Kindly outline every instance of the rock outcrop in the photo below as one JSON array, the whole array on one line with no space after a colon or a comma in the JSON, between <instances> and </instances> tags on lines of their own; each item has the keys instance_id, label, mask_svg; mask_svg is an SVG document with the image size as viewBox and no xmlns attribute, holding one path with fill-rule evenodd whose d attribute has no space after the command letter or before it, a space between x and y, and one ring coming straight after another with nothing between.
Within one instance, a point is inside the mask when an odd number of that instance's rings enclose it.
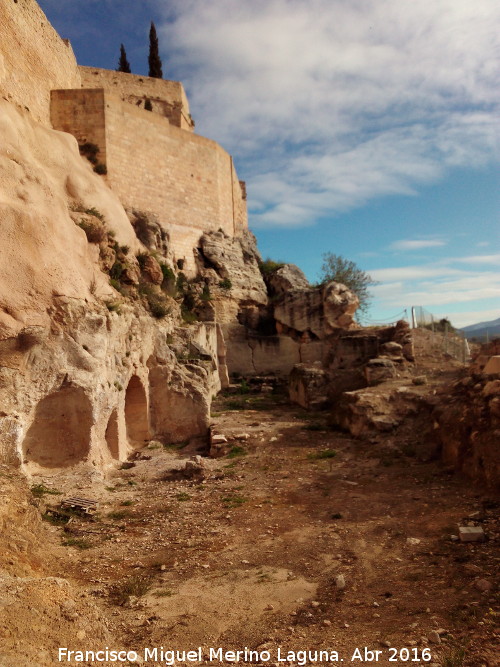
<instances>
[{"instance_id":1,"label":"rock outcrop","mask_svg":"<svg viewBox=\"0 0 500 667\"><path fill-rule=\"evenodd\" d=\"M0 247L0 406L0 460L23 466L27 472L80 464L100 467L124 458L156 436L168 443L208 435L210 399L220 386L217 328L214 322L179 329L179 305L159 289L164 277L159 261L147 253L118 199L79 154L77 143L71 136L45 128L11 105L0 100L0 132L3 138L0 159L0 185L5 195L0 201L2 220ZM208 360L190 353L190 340L208 350ZM178 341L182 352L177 357L166 340ZM141 267L134 254L144 259Z\"/></svg>"},{"instance_id":2,"label":"rock outcrop","mask_svg":"<svg viewBox=\"0 0 500 667\"><path fill-rule=\"evenodd\" d=\"M500 450L498 445L500 434L500 373L489 375L475 373L473 370L450 386L446 386L440 393L439 402L433 414L435 429L435 436L442 450L443 462L473 479L496 488L500 482Z\"/></svg>"},{"instance_id":3,"label":"rock outcrop","mask_svg":"<svg viewBox=\"0 0 500 667\"><path fill-rule=\"evenodd\" d=\"M307 334L320 340L339 329L346 329L355 326L353 316L359 305L358 299L346 286L339 283L332 282L322 286L306 288L283 292L281 299L274 305L274 317L277 321L279 333L292 331L300 335Z\"/></svg>"}]
</instances>

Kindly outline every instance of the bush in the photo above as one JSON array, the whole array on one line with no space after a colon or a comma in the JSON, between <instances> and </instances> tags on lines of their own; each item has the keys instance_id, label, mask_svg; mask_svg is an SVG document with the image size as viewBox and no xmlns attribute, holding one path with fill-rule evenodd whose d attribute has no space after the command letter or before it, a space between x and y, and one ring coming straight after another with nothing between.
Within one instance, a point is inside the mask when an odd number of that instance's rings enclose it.
<instances>
[{"instance_id":1,"label":"bush","mask_svg":"<svg viewBox=\"0 0 500 667\"><path fill-rule=\"evenodd\" d=\"M93 243L97 244L100 243L106 239L107 235L103 225L99 223L94 223L85 219L81 219L77 224L85 233L89 243Z\"/></svg>"},{"instance_id":2,"label":"bush","mask_svg":"<svg viewBox=\"0 0 500 667\"><path fill-rule=\"evenodd\" d=\"M139 286L139 290L146 300L151 315L157 319L161 319L170 313L170 308L164 294L156 292L152 286L143 283Z\"/></svg>"},{"instance_id":3,"label":"bush","mask_svg":"<svg viewBox=\"0 0 500 667\"><path fill-rule=\"evenodd\" d=\"M185 323L189 324L193 323L197 321L197 316L193 311L189 310L183 305L182 307L181 305L181 314L182 318Z\"/></svg>"},{"instance_id":4,"label":"bush","mask_svg":"<svg viewBox=\"0 0 500 667\"><path fill-rule=\"evenodd\" d=\"M31 492L34 497L40 498L47 494L50 495L62 495L62 492L52 489L47 487L42 484L38 484L31 487Z\"/></svg>"},{"instance_id":5,"label":"bush","mask_svg":"<svg viewBox=\"0 0 500 667\"><path fill-rule=\"evenodd\" d=\"M164 263L160 263L160 265L162 272L163 276L163 280L166 282L175 281L175 274L173 270L166 264Z\"/></svg>"},{"instance_id":6,"label":"bush","mask_svg":"<svg viewBox=\"0 0 500 667\"><path fill-rule=\"evenodd\" d=\"M211 301L211 295L210 290L208 285L204 285L200 298L203 302L207 302Z\"/></svg>"},{"instance_id":7,"label":"bush","mask_svg":"<svg viewBox=\"0 0 500 667\"><path fill-rule=\"evenodd\" d=\"M259 262L259 268L261 273L264 277L269 276L274 273L286 264L282 262L277 262L269 258L266 259L266 260Z\"/></svg>"},{"instance_id":8,"label":"bush","mask_svg":"<svg viewBox=\"0 0 500 667\"><path fill-rule=\"evenodd\" d=\"M138 262L141 269L142 271L144 268L147 260L149 256L149 253L143 252L144 253L139 253L135 256Z\"/></svg>"},{"instance_id":9,"label":"bush","mask_svg":"<svg viewBox=\"0 0 500 667\"><path fill-rule=\"evenodd\" d=\"M340 283L348 287L351 291L355 293L359 301L359 314L366 315L371 302L371 297L368 287L378 284L371 277L371 276L359 268L355 263L340 256L330 253L323 254L323 260L321 282L323 284L332 281Z\"/></svg>"},{"instance_id":10,"label":"bush","mask_svg":"<svg viewBox=\"0 0 500 667\"><path fill-rule=\"evenodd\" d=\"M152 578L150 574L145 573L132 576L120 583L115 584L112 588L110 592L111 597L114 602L119 605L123 605L128 601L130 597L135 597L140 598L148 592L152 585Z\"/></svg>"},{"instance_id":11,"label":"bush","mask_svg":"<svg viewBox=\"0 0 500 667\"><path fill-rule=\"evenodd\" d=\"M117 260L115 262L110 270L110 276L112 279L119 280L124 270L124 266L121 262Z\"/></svg>"},{"instance_id":12,"label":"bush","mask_svg":"<svg viewBox=\"0 0 500 667\"><path fill-rule=\"evenodd\" d=\"M221 287L223 289L228 291L229 290L232 288L232 283L230 279L229 278L225 278L219 282L219 287Z\"/></svg>"}]
</instances>

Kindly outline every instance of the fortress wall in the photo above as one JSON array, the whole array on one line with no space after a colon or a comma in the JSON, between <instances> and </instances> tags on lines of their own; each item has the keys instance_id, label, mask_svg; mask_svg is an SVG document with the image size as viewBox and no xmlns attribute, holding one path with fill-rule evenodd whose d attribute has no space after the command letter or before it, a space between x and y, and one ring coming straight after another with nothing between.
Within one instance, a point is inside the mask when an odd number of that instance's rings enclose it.
<instances>
[{"instance_id":1,"label":"fortress wall","mask_svg":"<svg viewBox=\"0 0 500 667\"><path fill-rule=\"evenodd\" d=\"M51 119L54 129L70 133L75 136L80 145L88 142L96 144L99 148L98 161L106 165L105 106L103 90L95 90L51 90Z\"/></svg>"},{"instance_id":2,"label":"fortress wall","mask_svg":"<svg viewBox=\"0 0 500 667\"><path fill-rule=\"evenodd\" d=\"M155 213L164 227L169 231L176 259L185 258L187 272L194 271L193 248L203 232L222 228L230 237L235 235L235 212L233 205L232 161L230 156L215 142L172 126L163 118L106 96L106 126L108 178L111 186L126 206Z\"/></svg>"},{"instance_id":3,"label":"fortress wall","mask_svg":"<svg viewBox=\"0 0 500 667\"><path fill-rule=\"evenodd\" d=\"M233 192L234 216L235 236L241 235L243 231L248 228L247 198L246 191L246 187L244 182L238 180L238 176L232 163L232 180Z\"/></svg>"},{"instance_id":4,"label":"fortress wall","mask_svg":"<svg viewBox=\"0 0 500 667\"><path fill-rule=\"evenodd\" d=\"M81 80L75 57L70 44L59 36L47 19L35 0L0 0L0 24L1 28L0 51L0 95L21 107L28 109L35 120L50 126L50 90L58 88L81 88Z\"/></svg>"},{"instance_id":5,"label":"fortress wall","mask_svg":"<svg viewBox=\"0 0 500 667\"><path fill-rule=\"evenodd\" d=\"M149 99L153 107L153 112L167 117L172 125L189 131L193 130L194 124L190 116L188 100L183 87L180 82L166 80L95 68L79 66L83 88L102 88L108 93L118 96L123 101L143 108L145 99Z\"/></svg>"},{"instance_id":6,"label":"fortress wall","mask_svg":"<svg viewBox=\"0 0 500 667\"><path fill-rule=\"evenodd\" d=\"M125 206L156 214L161 224L170 234L172 248L176 259L184 259L186 273L195 273L194 251L203 232L221 229L230 236L239 235L246 227L246 203L230 156L216 142L172 126L166 118L123 102L118 98L98 89L80 90L54 91L52 98L52 117L55 128L74 134L81 141L85 140L97 144L100 149L99 160L105 163L108 170L107 181Z\"/></svg>"}]
</instances>

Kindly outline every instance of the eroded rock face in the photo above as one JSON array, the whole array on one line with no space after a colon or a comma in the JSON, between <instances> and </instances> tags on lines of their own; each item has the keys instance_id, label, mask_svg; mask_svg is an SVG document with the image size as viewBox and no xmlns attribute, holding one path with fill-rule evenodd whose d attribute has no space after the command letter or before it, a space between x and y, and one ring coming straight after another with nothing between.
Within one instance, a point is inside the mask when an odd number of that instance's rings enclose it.
<instances>
[{"instance_id":1,"label":"eroded rock face","mask_svg":"<svg viewBox=\"0 0 500 667\"><path fill-rule=\"evenodd\" d=\"M158 323L146 314L141 315L131 306L123 303L121 313L110 312L103 306L65 300L57 303L53 309L51 329L29 344L3 346L0 371L0 443L0 458L4 461L22 463L27 471L87 464L102 466L115 459L124 460L130 453L143 447L153 438L168 442L177 442L208 435L210 399L220 386L216 354L208 350L205 359L178 360L166 338L176 338L171 322ZM217 327L200 323L194 331L207 347L217 348ZM187 348L189 341L180 342Z\"/></svg>"},{"instance_id":2,"label":"eroded rock face","mask_svg":"<svg viewBox=\"0 0 500 667\"><path fill-rule=\"evenodd\" d=\"M375 433L389 432L398 427L408 416L416 414L425 409L429 409L425 398L417 391L407 386L399 386L388 389L382 389L368 388L344 393L332 407L332 417L334 422L355 436L368 436Z\"/></svg>"},{"instance_id":3,"label":"eroded rock face","mask_svg":"<svg viewBox=\"0 0 500 667\"><path fill-rule=\"evenodd\" d=\"M77 142L72 136L40 126L14 106L0 99L0 135L2 139L0 166L0 190L8 195L1 200L0 263L2 270L0 282L0 339L15 335L25 326L50 326L50 319L47 313L55 294L73 299L92 299L92 285L102 300L112 294L108 278L97 267L99 248L95 243L89 243L85 233L72 218L72 208L95 209L105 218L107 227L115 233L118 242L129 246L133 255L142 248L118 199L79 154Z\"/></svg>"},{"instance_id":4,"label":"eroded rock face","mask_svg":"<svg viewBox=\"0 0 500 667\"><path fill-rule=\"evenodd\" d=\"M266 280L272 294L277 295L283 295L293 290L301 290L308 289L310 286L308 281L305 275L300 268L293 264L286 264L272 273Z\"/></svg>"},{"instance_id":5,"label":"eroded rock face","mask_svg":"<svg viewBox=\"0 0 500 667\"><path fill-rule=\"evenodd\" d=\"M284 332L291 330L300 334L308 333L319 339L323 339L337 329L341 328L346 329L354 325L353 316L359 304L357 297L344 285L332 282L323 286L291 291L283 294L274 309L274 317Z\"/></svg>"},{"instance_id":6,"label":"eroded rock face","mask_svg":"<svg viewBox=\"0 0 500 667\"><path fill-rule=\"evenodd\" d=\"M442 457L445 464L452 466L474 480L484 482L493 488L500 483L500 449L498 445L500 434L500 374L493 376L480 375L472 372L442 391L438 405L433 415L435 422L435 434L442 448Z\"/></svg>"},{"instance_id":7,"label":"eroded rock face","mask_svg":"<svg viewBox=\"0 0 500 667\"><path fill-rule=\"evenodd\" d=\"M242 237L231 238L221 231L204 233L200 240L200 249L203 265L200 270L203 276L206 270L207 279L215 284L225 281L227 286L222 294L223 299L230 300L237 304L246 303L264 306L268 300L267 291L258 264L260 257L257 250L255 238L250 232L246 232ZM220 315L219 322L225 322L225 309L219 308Z\"/></svg>"}]
</instances>

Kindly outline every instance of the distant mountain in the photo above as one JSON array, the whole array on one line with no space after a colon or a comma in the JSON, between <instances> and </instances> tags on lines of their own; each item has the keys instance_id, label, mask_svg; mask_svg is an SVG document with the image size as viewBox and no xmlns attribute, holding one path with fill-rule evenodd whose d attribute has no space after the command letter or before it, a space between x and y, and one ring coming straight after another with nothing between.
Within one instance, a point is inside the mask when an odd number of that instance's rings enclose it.
<instances>
[{"instance_id":1,"label":"distant mountain","mask_svg":"<svg viewBox=\"0 0 500 667\"><path fill-rule=\"evenodd\" d=\"M464 327L459 330L469 338L485 339L488 335L489 339L500 336L500 318L486 322L482 322Z\"/></svg>"}]
</instances>

